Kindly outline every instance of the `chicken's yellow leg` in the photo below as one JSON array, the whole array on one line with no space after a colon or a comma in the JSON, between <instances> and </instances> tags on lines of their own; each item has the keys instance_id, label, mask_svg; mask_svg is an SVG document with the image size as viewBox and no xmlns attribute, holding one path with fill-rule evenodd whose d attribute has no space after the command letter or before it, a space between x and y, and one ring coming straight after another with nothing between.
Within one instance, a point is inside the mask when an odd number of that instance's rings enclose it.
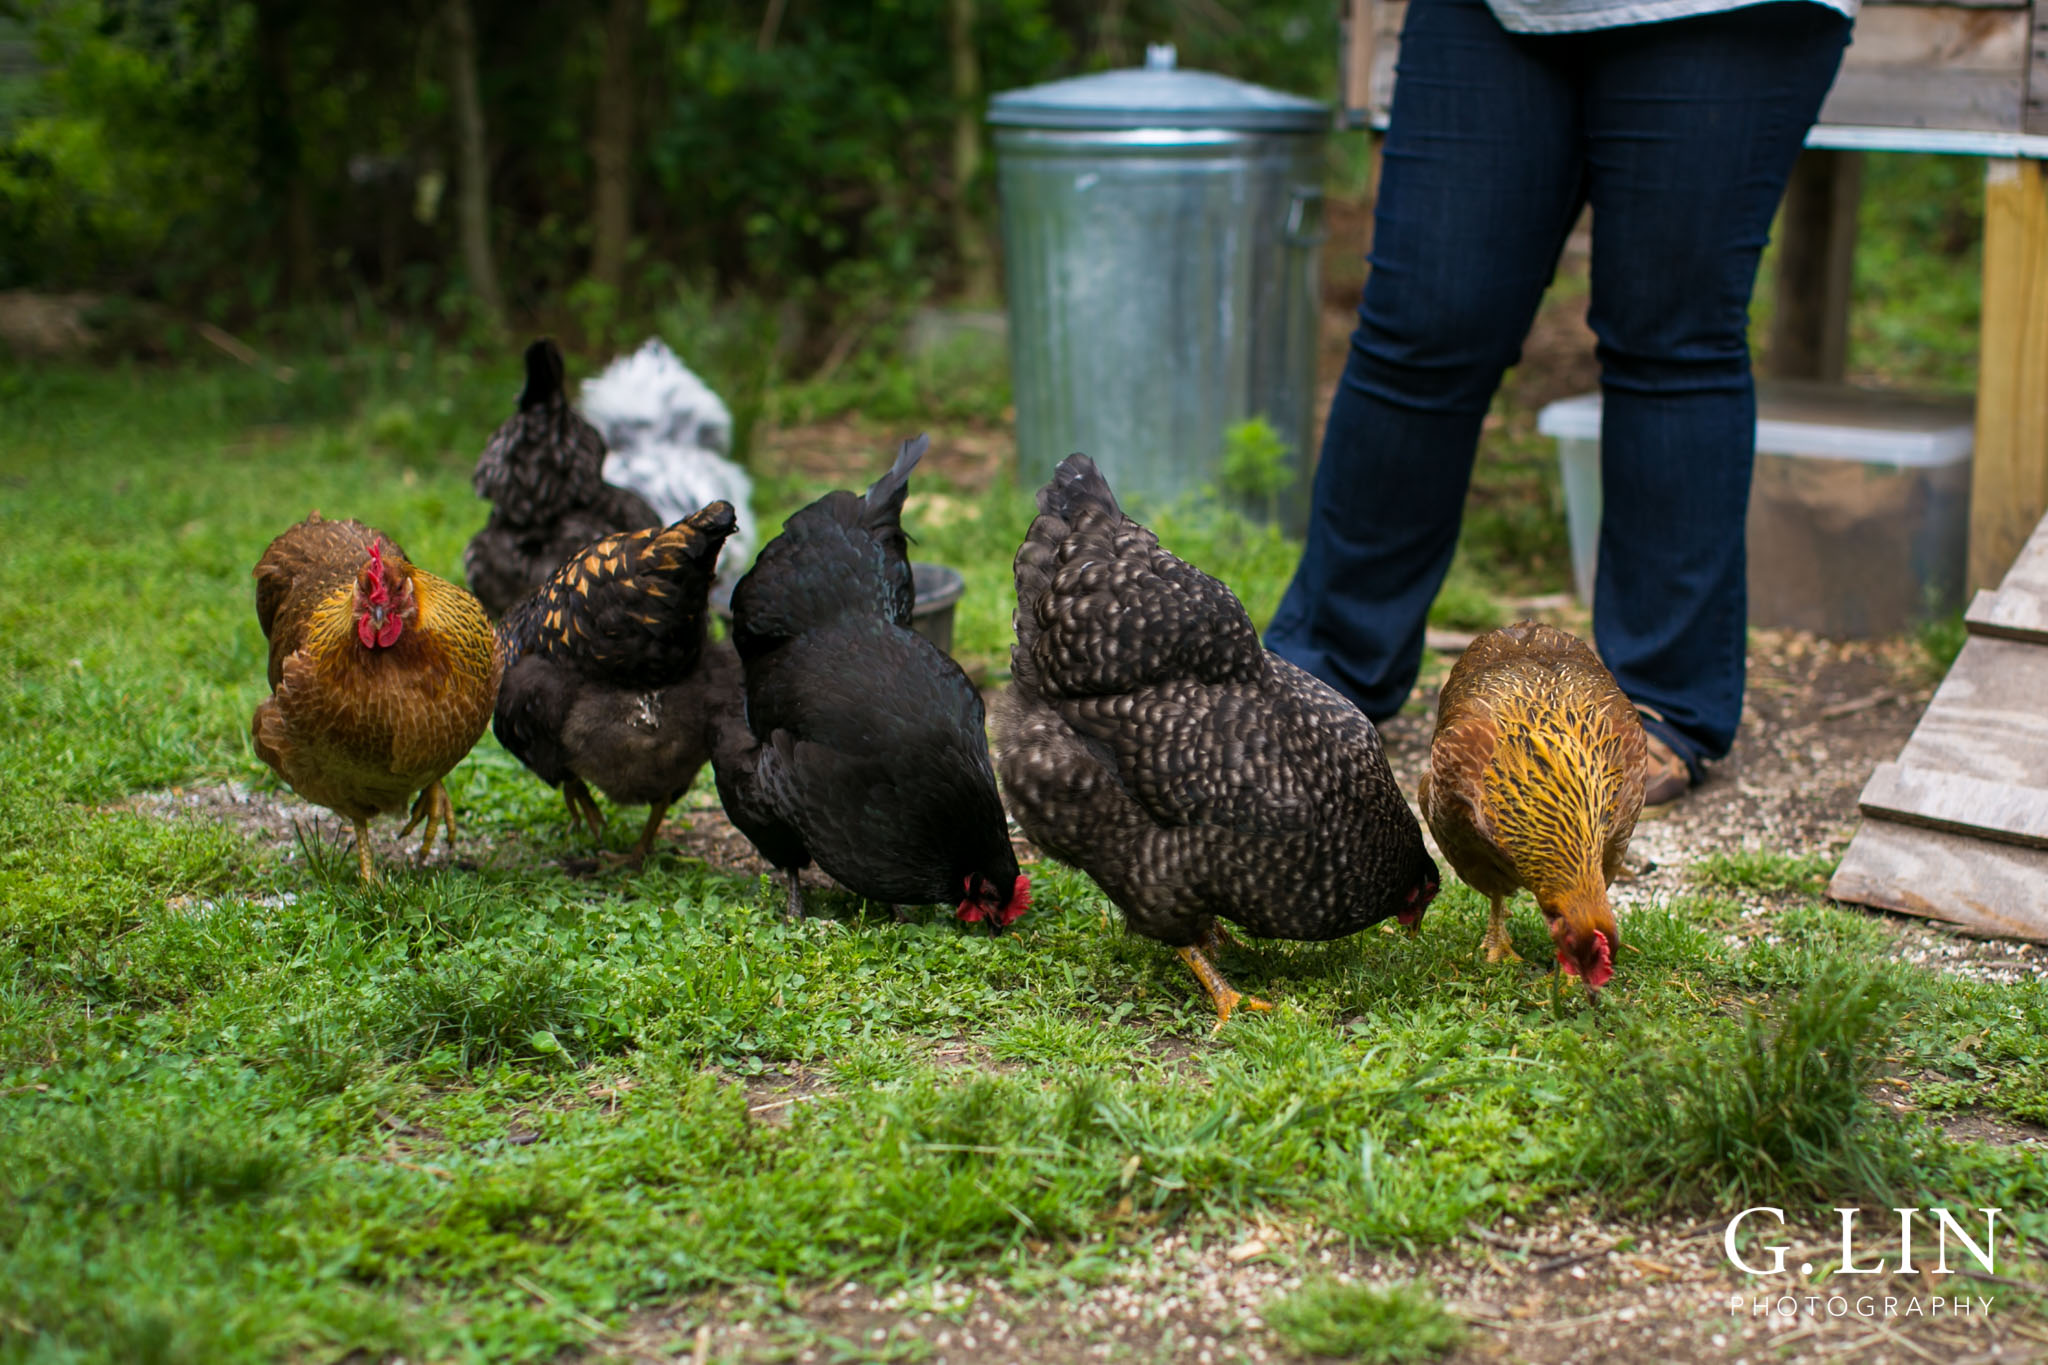
<instances>
[{"instance_id":1,"label":"chicken's yellow leg","mask_svg":"<svg viewBox=\"0 0 2048 1365\"><path fill-rule=\"evenodd\" d=\"M415 828L424 825L423 841L418 854L418 861L423 864L429 856L438 827L445 827L446 837L445 845L452 854L454 839L454 824L451 799L440 781L436 780L421 792L415 802L408 822L399 834L401 840Z\"/></svg>"},{"instance_id":2,"label":"chicken's yellow leg","mask_svg":"<svg viewBox=\"0 0 2048 1365\"><path fill-rule=\"evenodd\" d=\"M1483 955L1488 963L1498 963L1504 961L1523 961L1512 946L1507 927L1507 902L1505 897L1496 895L1492 897L1488 924L1482 944Z\"/></svg>"},{"instance_id":3,"label":"chicken's yellow leg","mask_svg":"<svg viewBox=\"0 0 2048 1365\"><path fill-rule=\"evenodd\" d=\"M363 882L368 883L376 881L377 877L371 857L369 828L367 820L354 818L353 822L360 877Z\"/></svg>"},{"instance_id":4,"label":"chicken's yellow leg","mask_svg":"<svg viewBox=\"0 0 2048 1365\"><path fill-rule=\"evenodd\" d=\"M1198 946L1187 946L1177 949L1178 954L1194 973L1210 997L1217 1011L1217 1020L1212 1036L1221 1032L1234 1010L1240 1006L1248 1010L1268 1011L1273 1008L1267 1001L1243 995L1232 986Z\"/></svg>"}]
</instances>

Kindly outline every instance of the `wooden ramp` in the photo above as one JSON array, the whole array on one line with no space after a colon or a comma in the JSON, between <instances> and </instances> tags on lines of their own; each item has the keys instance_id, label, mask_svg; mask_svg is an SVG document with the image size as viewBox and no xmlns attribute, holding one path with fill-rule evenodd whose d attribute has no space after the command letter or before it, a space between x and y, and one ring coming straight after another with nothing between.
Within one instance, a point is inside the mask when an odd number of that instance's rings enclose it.
<instances>
[{"instance_id":1,"label":"wooden ramp","mask_svg":"<svg viewBox=\"0 0 2048 1365\"><path fill-rule=\"evenodd\" d=\"M1864 821L1830 884L1830 897L1949 922L1975 934L2048 941L2048 519L2042 520L1997 591L1979 591L1964 618L1970 637L1897 761L1880 765L1859 797Z\"/></svg>"}]
</instances>

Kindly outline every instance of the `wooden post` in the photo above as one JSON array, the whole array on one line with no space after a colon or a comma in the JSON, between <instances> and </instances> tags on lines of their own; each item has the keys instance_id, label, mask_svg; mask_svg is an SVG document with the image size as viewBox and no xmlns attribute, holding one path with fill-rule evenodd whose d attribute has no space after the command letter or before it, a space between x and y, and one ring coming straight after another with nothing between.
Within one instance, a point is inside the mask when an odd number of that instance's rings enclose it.
<instances>
[{"instance_id":1,"label":"wooden post","mask_svg":"<svg viewBox=\"0 0 2048 1365\"><path fill-rule=\"evenodd\" d=\"M1972 589L1995 588L2048 508L2048 181L2040 161L1993 160L1987 163L1982 303L1968 576Z\"/></svg>"},{"instance_id":2,"label":"wooden post","mask_svg":"<svg viewBox=\"0 0 2048 1365\"><path fill-rule=\"evenodd\" d=\"M1357 111L1361 127L1371 108L1371 77L1374 42L1373 0L1348 0L1344 25L1343 98L1345 122Z\"/></svg>"},{"instance_id":3,"label":"wooden post","mask_svg":"<svg viewBox=\"0 0 2048 1365\"><path fill-rule=\"evenodd\" d=\"M1849 312L1861 187L1862 157L1860 152L1815 149L1801 153L1788 185L1781 213L1775 294L1776 306L1767 353L1770 373L1781 378L1841 382L1846 368Z\"/></svg>"}]
</instances>

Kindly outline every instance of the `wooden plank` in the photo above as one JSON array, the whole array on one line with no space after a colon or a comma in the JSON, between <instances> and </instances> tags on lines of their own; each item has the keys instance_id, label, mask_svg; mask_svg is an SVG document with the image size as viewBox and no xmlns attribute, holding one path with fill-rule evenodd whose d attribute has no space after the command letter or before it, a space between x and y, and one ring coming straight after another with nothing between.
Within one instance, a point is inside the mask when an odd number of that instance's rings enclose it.
<instances>
[{"instance_id":1,"label":"wooden plank","mask_svg":"<svg viewBox=\"0 0 2048 1365\"><path fill-rule=\"evenodd\" d=\"M2023 115L2023 131L2033 134L2048 134L2048 0L2035 0L2031 6L2032 27L2028 70L2026 103Z\"/></svg>"},{"instance_id":2,"label":"wooden plank","mask_svg":"<svg viewBox=\"0 0 2048 1365\"><path fill-rule=\"evenodd\" d=\"M1862 154L1810 149L1797 158L1779 217L1776 304L1768 352L1770 372L1777 377L1837 383L1844 379L1857 224L1861 192Z\"/></svg>"},{"instance_id":3,"label":"wooden plank","mask_svg":"<svg viewBox=\"0 0 2048 1365\"><path fill-rule=\"evenodd\" d=\"M1858 798L1862 813L1928 828L1942 829L2017 846L2048 849L2048 788L1995 783L1945 772L1905 767L1896 763L1880 763Z\"/></svg>"},{"instance_id":4,"label":"wooden plank","mask_svg":"<svg viewBox=\"0 0 2048 1365\"><path fill-rule=\"evenodd\" d=\"M1956 834L1872 819L1864 821L1830 883L1827 893L1834 899L1945 921L1973 933L2048 942L2048 852L1991 843Z\"/></svg>"},{"instance_id":5,"label":"wooden plank","mask_svg":"<svg viewBox=\"0 0 2048 1365\"><path fill-rule=\"evenodd\" d=\"M1996 593L1980 589L1965 614L1965 626L1971 634L2048 646L2048 598L2008 587Z\"/></svg>"},{"instance_id":6,"label":"wooden plank","mask_svg":"<svg viewBox=\"0 0 2048 1365\"><path fill-rule=\"evenodd\" d=\"M2048 648L2008 640L1971 636L1898 758L1900 765L2025 787L2048 786Z\"/></svg>"},{"instance_id":7,"label":"wooden plank","mask_svg":"<svg viewBox=\"0 0 2048 1365\"><path fill-rule=\"evenodd\" d=\"M1343 100L1347 114L1369 110L1371 102L1371 80L1374 50L1375 0L1348 0L1344 25Z\"/></svg>"},{"instance_id":8,"label":"wooden plank","mask_svg":"<svg viewBox=\"0 0 2048 1365\"><path fill-rule=\"evenodd\" d=\"M2005 132L2021 131L2033 32L2030 12L2023 9L1989 9L1950 5L1871 5L1860 11L1840 72L1819 117L1822 123Z\"/></svg>"},{"instance_id":9,"label":"wooden plank","mask_svg":"<svg viewBox=\"0 0 2048 1365\"><path fill-rule=\"evenodd\" d=\"M1965 624L1972 633L2048 645L2048 517L2044 517L1995 592L1980 589L1965 615Z\"/></svg>"},{"instance_id":10,"label":"wooden plank","mask_svg":"<svg viewBox=\"0 0 2048 1365\"><path fill-rule=\"evenodd\" d=\"M1843 76L1855 70L1910 69L1928 73L1947 71L1978 71L2024 76L2032 37L2032 17L2025 9L1990 9L1952 5L1886 5L1867 5L1859 13L1842 66Z\"/></svg>"},{"instance_id":11,"label":"wooden plank","mask_svg":"<svg viewBox=\"0 0 2048 1365\"><path fill-rule=\"evenodd\" d=\"M2048 353L2048 180L2039 161L1994 160L1987 163L1980 350L1971 516L1970 585L1979 589L1998 584L2048 509Z\"/></svg>"},{"instance_id":12,"label":"wooden plank","mask_svg":"<svg viewBox=\"0 0 2048 1365\"><path fill-rule=\"evenodd\" d=\"M2025 80L2023 72L1940 71L1911 67L1889 67L1852 70L1845 64L1822 110L1819 122L1842 125L1939 129L2016 134L2021 130Z\"/></svg>"}]
</instances>

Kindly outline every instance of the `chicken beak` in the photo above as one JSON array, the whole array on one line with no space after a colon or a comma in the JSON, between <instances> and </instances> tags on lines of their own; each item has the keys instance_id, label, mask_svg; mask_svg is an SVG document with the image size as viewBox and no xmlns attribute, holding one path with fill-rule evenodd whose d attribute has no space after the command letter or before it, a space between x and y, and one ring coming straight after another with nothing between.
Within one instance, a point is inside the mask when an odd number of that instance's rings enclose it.
<instances>
[{"instance_id":1,"label":"chicken beak","mask_svg":"<svg viewBox=\"0 0 2048 1365\"><path fill-rule=\"evenodd\" d=\"M386 622L387 616L387 607L380 605L372 605L368 609L374 631L381 632Z\"/></svg>"}]
</instances>

